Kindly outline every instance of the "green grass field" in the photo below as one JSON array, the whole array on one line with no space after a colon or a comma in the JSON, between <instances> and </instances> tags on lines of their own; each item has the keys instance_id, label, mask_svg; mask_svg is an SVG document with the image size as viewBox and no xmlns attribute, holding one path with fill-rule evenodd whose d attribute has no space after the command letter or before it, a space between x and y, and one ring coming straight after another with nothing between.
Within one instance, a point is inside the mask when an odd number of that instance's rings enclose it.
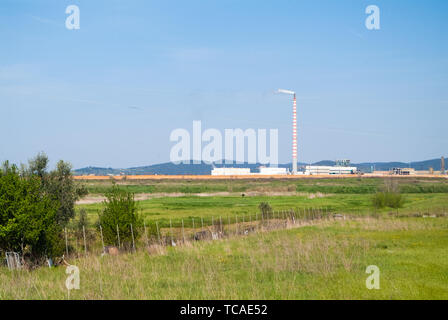
<instances>
[{"instance_id":1,"label":"green grass field","mask_svg":"<svg viewBox=\"0 0 448 320\"><path fill-rule=\"evenodd\" d=\"M243 215L255 215L258 211L258 205L262 202L268 202L274 210L285 210L294 209L303 210L307 208L327 208L330 212L357 214L363 215L374 213L371 201L372 194L336 194L319 197L314 197L309 195L293 196L256 196L252 197L230 196L219 196L205 197L193 196L156 198L139 202L139 206L146 221L150 222L155 220L165 223L170 219L178 223L181 219L202 218L208 219L221 217L225 219L229 217L234 220L236 214L240 220ZM433 212L444 212L448 210L448 194L405 194L406 201L403 209L398 209L399 213L407 214ZM86 209L92 222L96 221L99 212L103 206L102 202L96 204L82 205L78 207ZM378 212L385 214L398 211L386 208Z\"/></svg>"},{"instance_id":2,"label":"green grass field","mask_svg":"<svg viewBox=\"0 0 448 320\"><path fill-rule=\"evenodd\" d=\"M327 178L323 179L309 179L295 180L285 179L247 180L149 180L116 181L117 184L135 193L184 193L188 194L195 193L228 192L244 192L257 191L280 192L291 191L308 192L360 194L369 193L373 193L380 189L384 184L385 178ZM403 193L448 193L448 179L440 178L434 178L430 179L409 177L395 180L399 185ZM89 192L94 195L104 194L111 186L113 182L112 181L87 181L85 184Z\"/></svg>"},{"instance_id":3,"label":"green grass field","mask_svg":"<svg viewBox=\"0 0 448 320\"><path fill-rule=\"evenodd\" d=\"M70 299L448 299L448 218L384 218L378 219L364 218L359 220L324 222L311 226L251 235L247 237L196 243L182 247L168 248L163 255L150 255L143 251L114 257L102 257L94 256L71 261L80 268L81 288L71 293ZM53 269L44 268L34 271L9 271L0 268L0 299L67 299L65 267ZM375 264L380 270L380 290L368 290L365 284L367 276L366 267Z\"/></svg>"},{"instance_id":4,"label":"green grass field","mask_svg":"<svg viewBox=\"0 0 448 320\"><path fill-rule=\"evenodd\" d=\"M398 180L400 190L406 190L404 207L399 209L386 208L376 211L372 205L372 194L384 186L384 179L325 179L297 181L270 180L266 181L175 181L122 183L124 187L137 193L164 193L155 198L139 201L139 207L147 225L156 222L166 230L170 220L176 228L183 219L187 229L193 217L197 224L200 219L217 221L220 216L224 221L247 221L259 212L258 205L267 201L275 211L295 209L297 213L310 208L347 215L347 220L316 220L310 225L266 232L260 232L213 241L188 242L182 246L157 248L157 255L146 250L143 239L139 239L137 253L100 257L101 242L85 258L70 257L69 262L79 267L81 274L81 290L71 292L70 299L448 299L448 194L444 189L448 185L446 180L411 179ZM5 267L0 267L0 299L67 299L65 267L43 268L32 271L10 271ZM366 267L374 264L380 268L381 290L367 290L365 283L367 276ZM77 209L86 209L92 228L103 203L77 205ZM111 182L91 182L88 187L92 195L102 195L110 188ZM223 196L212 192L229 192ZM174 197L169 193L182 193Z\"/></svg>"}]
</instances>

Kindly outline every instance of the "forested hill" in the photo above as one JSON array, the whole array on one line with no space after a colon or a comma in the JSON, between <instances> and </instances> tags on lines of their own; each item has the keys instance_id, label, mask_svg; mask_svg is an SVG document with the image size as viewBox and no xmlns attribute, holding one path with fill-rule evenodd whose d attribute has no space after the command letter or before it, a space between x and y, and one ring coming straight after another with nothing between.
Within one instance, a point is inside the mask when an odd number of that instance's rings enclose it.
<instances>
[{"instance_id":1,"label":"forested hill","mask_svg":"<svg viewBox=\"0 0 448 320\"><path fill-rule=\"evenodd\" d=\"M176 165L170 162L168 163L164 163L138 167L130 168L112 168L88 167L74 170L74 175L118 175L122 174L131 175L149 175L153 174L166 175L209 175L213 167L239 167L250 168L252 172L256 172L260 166L260 164L219 164L211 165L203 162L199 164L182 164ZM433 159L429 160L409 163L399 162L377 162L352 164L364 172L370 172L373 167L376 170L385 171L395 167L407 168L411 167L417 170L428 170L432 168L435 170L441 170L441 159ZM312 164L315 165L335 165L334 161L325 160ZM283 167L291 169L291 163L287 164L280 164L279 167ZM304 166L304 163L299 163L299 166Z\"/></svg>"}]
</instances>

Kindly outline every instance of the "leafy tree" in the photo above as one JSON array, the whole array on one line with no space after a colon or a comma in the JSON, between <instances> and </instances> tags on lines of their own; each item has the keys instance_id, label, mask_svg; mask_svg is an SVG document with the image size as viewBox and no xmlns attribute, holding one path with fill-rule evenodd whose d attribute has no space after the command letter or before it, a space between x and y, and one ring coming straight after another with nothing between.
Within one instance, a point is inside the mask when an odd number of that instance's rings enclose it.
<instances>
[{"instance_id":1,"label":"leafy tree","mask_svg":"<svg viewBox=\"0 0 448 320\"><path fill-rule=\"evenodd\" d=\"M58 201L60 205L55 220L62 227L66 226L70 219L74 218L75 214L75 202L87 194L87 189L83 186L76 183L73 179L71 171L72 171L72 166L68 163L61 160L57 164L55 170L48 172L48 165L49 161L47 156L43 153L39 153L37 156L29 161L29 167L26 173L29 176L36 176L40 178L42 190L54 199Z\"/></svg>"},{"instance_id":2,"label":"leafy tree","mask_svg":"<svg viewBox=\"0 0 448 320\"><path fill-rule=\"evenodd\" d=\"M36 157L30 160L29 161L29 171L30 175L35 175L43 179L47 176L47 169L49 161L49 160L46 154L42 152L41 152L36 155Z\"/></svg>"},{"instance_id":3,"label":"leafy tree","mask_svg":"<svg viewBox=\"0 0 448 320\"><path fill-rule=\"evenodd\" d=\"M54 197L59 202L60 206L57 213L56 220L59 225L64 226L75 216L75 202L88 193L87 189L83 186L78 185L73 179L71 171L72 171L72 166L68 163L61 160L57 164L56 169L48 174L47 181L44 185L46 192Z\"/></svg>"},{"instance_id":4,"label":"leafy tree","mask_svg":"<svg viewBox=\"0 0 448 320\"><path fill-rule=\"evenodd\" d=\"M31 255L32 259L36 260L45 256L54 257L62 254L64 248L63 235L62 231L68 222L75 214L75 202L88 192L74 181L71 172L71 165L63 161L58 162L55 170L48 172L48 157L43 153L39 153L35 158L29 161L28 167L23 165L19 169L15 166L10 166L9 162L5 162L0 168L0 250L18 251L25 255Z\"/></svg>"},{"instance_id":5,"label":"leafy tree","mask_svg":"<svg viewBox=\"0 0 448 320\"><path fill-rule=\"evenodd\" d=\"M55 222L58 207L58 203L48 195L43 192L39 178L34 176L30 177L21 177L16 166L9 166L9 163L5 162L0 173L0 250L7 251L15 251L29 254L34 258L42 257L46 255L51 257L60 253L62 248L60 240L60 229Z\"/></svg>"},{"instance_id":6,"label":"leafy tree","mask_svg":"<svg viewBox=\"0 0 448 320\"><path fill-rule=\"evenodd\" d=\"M138 238L139 228L143 226L143 221L138 212L137 204L134 198L134 193L121 189L117 185L113 184L111 190L106 193L106 199L103 203L105 208L99 214L99 219L98 223L102 226L104 240L106 244L118 244L117 229L117 225L119 230L120 242L126 245L130 244L132 240L131 227L132 226L135 238Z\"/></svg>"}]
</instances>

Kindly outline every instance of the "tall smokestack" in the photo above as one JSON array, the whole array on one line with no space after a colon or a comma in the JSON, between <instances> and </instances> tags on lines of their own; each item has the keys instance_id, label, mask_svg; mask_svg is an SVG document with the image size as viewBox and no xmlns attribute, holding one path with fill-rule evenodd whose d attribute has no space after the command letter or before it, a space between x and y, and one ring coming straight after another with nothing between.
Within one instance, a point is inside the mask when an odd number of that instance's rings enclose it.
<instances>
[{"instance_id":1,"label":"tall smokestack","mask_svg":"<svg viewBox=\"0 0 448 320\"><path fill-rule=\"evenodd\" d=\"M293 174L297 174L297 111L296 94L294 91L282 89L278 89L278 93L293 95L293 136L292 157L292 172Z\"/></svg>"},{"instance_id":2,"label":"tall smokestack","mask_svg":"<svg viewBox=\"0 0 448 320\"><path fill-rule=\"evenodd\" d=\"M293 162L292 167L293 174L297 174L297 139L297 108L296 95L294 92L293 107L293 139L292 154L292 158Z\"/></svg>"},{"instance_id":3,"label":"tall smokestack","mask_svg":"<svg viewBox=\"0 0 448 320\"><path fill-rule=\"evenodd\" d=\"M441 173L444 174L445 174L445 161L444 157L441 157Z\"/></svg>"}]
</instances>

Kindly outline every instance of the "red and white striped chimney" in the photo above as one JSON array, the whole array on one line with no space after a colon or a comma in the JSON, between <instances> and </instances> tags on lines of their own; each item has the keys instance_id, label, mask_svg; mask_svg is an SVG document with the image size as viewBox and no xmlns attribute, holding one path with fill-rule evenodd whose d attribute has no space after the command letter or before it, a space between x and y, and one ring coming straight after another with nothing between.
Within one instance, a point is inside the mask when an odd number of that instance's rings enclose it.
<instances>
[{"instance_id":1,"label":"red and white striped chimney","mask_svg":"<svg viewBox=\"0 0 448 320\"><path fill-rule=\"evenodd\" d=\"M297 111L296 94L294 91L282 89L278 89L278 93L288 94L289 95L293 95L293 137L292 156L293 160L292 167L292 172L293 174L297 174L297 126Z\"/></svg>"},{"instance_id":2,"label":"red and white striped chimney","mask_svg":"<svg viewBox=\"0 0 448 320\"><path fill-rule=\"evenodd\" d=\"M292 168L293 174L297 174L297 110L296 95L294 92L293 107L293 140L292 152L293 164Z\"/></svg>"}]
</instances>

